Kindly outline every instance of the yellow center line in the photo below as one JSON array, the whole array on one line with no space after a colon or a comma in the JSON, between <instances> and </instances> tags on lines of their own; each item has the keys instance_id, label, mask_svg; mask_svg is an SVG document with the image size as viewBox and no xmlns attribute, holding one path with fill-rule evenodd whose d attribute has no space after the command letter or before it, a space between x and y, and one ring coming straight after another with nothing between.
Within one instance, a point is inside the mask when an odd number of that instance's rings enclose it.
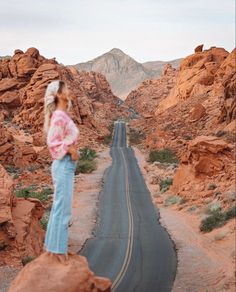
<instances>
[{"instance_id":1,"label":"yellow center line","mask_svg":"<svg viewBox=\"0 0 236 292\"><path fill-rule=\"evenodd\" d=\"M133 221L133 216L130 198L129 182L128 177L128 169L127 164L122 148L118 148L122 156L124 162L125 170L125 188L126 200L128 212L128 239L126 252L122 267L121 268L113 283L112 287L112 291L115 291L121 282L124 277L129 265L132 253L133 243L134 226Z\"/></svg>"}]
</instances>

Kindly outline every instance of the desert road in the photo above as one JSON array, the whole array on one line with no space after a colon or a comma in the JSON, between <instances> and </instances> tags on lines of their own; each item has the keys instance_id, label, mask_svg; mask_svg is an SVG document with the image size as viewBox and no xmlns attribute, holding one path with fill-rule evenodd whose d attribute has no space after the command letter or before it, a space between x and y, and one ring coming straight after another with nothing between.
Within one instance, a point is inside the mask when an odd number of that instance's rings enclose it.
<instances>
[{"instance_id":1,"label":"desert road","mask_svg":"<svg viewBox=\"0 0 236 292\"><path fill-rule=\"evenodd\" d=\"M113 142L111 149L111 154L113 161L111 166L107 170L105 176L103 189L100 195L99 217L97 226L94 233L94 238L88 239L80 254L87 257L91 269L96 275L110 278L113 282L112 291L123 292L166 292L171 290L175 276L177 261L173 244L167 232L160 224L158 220L159 215L152 203L150 193L146 186L145 182L139 168L132 148L127 147L126 136L126 126L124 122L115 122Z\"/></svg>"}]
</instances>

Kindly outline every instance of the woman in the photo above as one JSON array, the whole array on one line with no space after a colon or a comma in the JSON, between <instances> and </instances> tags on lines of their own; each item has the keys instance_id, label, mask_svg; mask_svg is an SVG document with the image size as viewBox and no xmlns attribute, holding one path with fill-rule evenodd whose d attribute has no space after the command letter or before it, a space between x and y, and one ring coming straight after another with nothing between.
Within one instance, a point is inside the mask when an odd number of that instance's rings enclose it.
<instances>
[{"instance_id":1,"label":"woman","mask_svg":"<svg viewBox=\"0 0 236 292\"><path fill-rule=\"evenodd\" d=\"M47 88L45 96L44 110L45 116L44 129L47 135L47 144L53 161L51 170L54 188L54 194L53 203L48 224L45 241L45 247L47 251L56 254L63 254L67 259L68 241L68 227L71 215L73 191L74 172L78 158L78 154L75 145L79 135L79 130L69 116L68 112L71 102L69 98L67 86L63 81L56 80L50 83Z\"/></svg>"}]
</instances>

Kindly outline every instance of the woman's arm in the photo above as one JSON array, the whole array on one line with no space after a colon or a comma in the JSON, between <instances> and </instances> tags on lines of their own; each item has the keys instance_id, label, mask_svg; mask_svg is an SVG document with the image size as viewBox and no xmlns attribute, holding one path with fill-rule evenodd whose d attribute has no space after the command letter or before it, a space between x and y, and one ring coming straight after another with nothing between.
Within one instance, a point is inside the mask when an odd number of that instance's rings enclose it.
<instances>
[{"instance_id":1,"label":"woman's arm","mask_svg":"<svg viewBox=\"0 0 236 292\"><path fill-rule=\"evenodd\" d=\"M72 145L71 144L68 148L68 153L70 154L73 161L77 161L79 158L79 154L76 148L76 146Z\"/></svg>"},{"instance_id":2,"label":"woman's arm","mask_svg":"<svg viewBox=\"0 0 236 292\"><path fill-rule=\"evenodd\" d=\"M69 134L67 130L66 131L67 122L63 117L59 116L54 118L51 121L50 127L48 132L47 141L48 146L54 158L59 159L63 158L63 156L67 153L72 155L74 157L71 159L75 160L77 159L76 152L76 148L73 144L74 142L73 136Z\"/></svg>"}]
</instances>

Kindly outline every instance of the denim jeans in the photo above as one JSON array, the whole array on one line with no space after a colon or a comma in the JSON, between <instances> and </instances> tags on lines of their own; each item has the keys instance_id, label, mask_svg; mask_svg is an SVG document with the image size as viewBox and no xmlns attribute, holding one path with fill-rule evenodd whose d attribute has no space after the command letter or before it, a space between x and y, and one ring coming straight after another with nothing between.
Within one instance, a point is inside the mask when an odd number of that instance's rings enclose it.
<instances>
[{"instance_id":1,"label":"denim jeans","mask_svg":"<svg viewBox=\"0 0 236 292\"><path fill-rule=\"evenodd\" d=\"M46 232L45 243L46 250L55 253L63 254L67 253L68 247L68 226L72 211L73 186L74 182L74 173L76 166L76 162L71 161L71 156L67 154L60 160L54 160L52 164L51 170L54 188L53 204L52 207Z\"/></svg>"}]
</instances>

